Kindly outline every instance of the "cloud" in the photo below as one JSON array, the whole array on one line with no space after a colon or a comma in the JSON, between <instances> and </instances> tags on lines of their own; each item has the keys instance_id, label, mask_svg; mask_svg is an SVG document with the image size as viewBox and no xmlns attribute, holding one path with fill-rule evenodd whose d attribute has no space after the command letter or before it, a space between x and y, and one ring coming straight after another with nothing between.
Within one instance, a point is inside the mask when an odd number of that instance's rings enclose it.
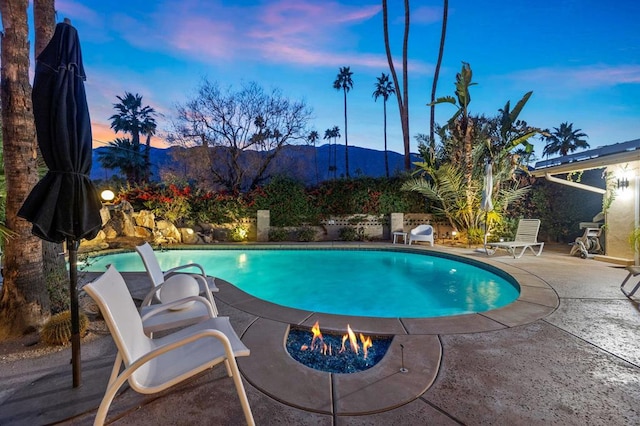
<instances>
[{"instance_id":1,"label":"cloud","mask_svg":"<svg viewBox=\"0 0 640 426\"><path fill-rule=\"evenodd\" d=\"M430 24L442 21L443 7L421 6L412 11L410 17L411 24ZM404 22L404 18L402 18L402 22Z\"/></svg>"},{"instance_id":2,"label":"cloud","mask_svg":"<svg viewBox=\"0 0 640 426\"><path fill-rule=\"evenodd\" d=\"M640 84L640 65L603 65L599 64L574 68L558 68L544 67L512 73L508 76L514 80L521 80L548 86L572 88L593 88L610 87L625 84Z\"/></svg>"},{"instance_id":3,"label":"cloud","mask_svg":"<svg viewBox=\"0 0 640 426\"><path fill-rule=\"evenodd\" d=\"M228 63L252 58L293 65L320 65L333 66L347 56L350 62L365 66L378 66L382 59L372 59L370 55L358 53L358 38L363 35L349 29L378 15L381 9L379 4L355 6L332 2L321 3L304 0L284 0L269 2L256 6L228 6L216 1L206 3L190 0L186 0L179 3L171 2L158 3L157 8L143 19L120 14L114 17L114 26L128 43L144 50L153 50L179 58L183 57L203 63L220 63L221 58ZM336 53L336 46L340 46L350 53Z\"/></svg>"}]
</instances>

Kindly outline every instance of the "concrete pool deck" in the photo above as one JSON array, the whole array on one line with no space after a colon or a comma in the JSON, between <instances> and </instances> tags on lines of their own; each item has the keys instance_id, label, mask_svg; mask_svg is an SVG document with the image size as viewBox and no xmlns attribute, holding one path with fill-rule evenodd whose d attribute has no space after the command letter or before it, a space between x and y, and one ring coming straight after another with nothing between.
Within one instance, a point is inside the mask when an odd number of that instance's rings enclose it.
<instances>
[{"instance_id":1,"label":"concrete pool deck","mask_svg":"<svg viewBox=\"0 0 640 426\"><path fill-rule=\"evenodd\" d=\"M423 320L393 319L391 324L353 319L352 328L374 332L389 326L405 348L406 376L398 374L398 344L378 366L353 376L321 373L302 366L280 354L265 355L262 351L279 351L288 324L312 324L318 316L322 327L344 330L344 318L308 313L292 312L251 300L238 290L223 283L217 299L221 315L229 315L234 326L252 352L251 357L238 359L257 424L379 425L398 424L508 424L619 425L640 423L640 312L637 299L629 300L618 289L627 272L615 265L569 256L566 245L555 250L548 246L539 258L528 254L519 259L503 256L487 257L468 248L438 246L434 248L420 247L416 250L439 250L488 262L514 276L522 285L521 297L514 304L492 312L455 318ZM91 424L108 379L115 352L110 336L83 347L83 387L71 390L68 356L45 370L33 359L33 372L23 383L14 376L0 397L0 424ZM242 424L243 416L232 382L219 367L159 395L139 395L125 387L109 409L108 421L117 424ZM144 274L132 273L125 276L134 296L147 290ZM366 247L395 248L390 244L366 243Z\"/></svg>"}]
</instances>

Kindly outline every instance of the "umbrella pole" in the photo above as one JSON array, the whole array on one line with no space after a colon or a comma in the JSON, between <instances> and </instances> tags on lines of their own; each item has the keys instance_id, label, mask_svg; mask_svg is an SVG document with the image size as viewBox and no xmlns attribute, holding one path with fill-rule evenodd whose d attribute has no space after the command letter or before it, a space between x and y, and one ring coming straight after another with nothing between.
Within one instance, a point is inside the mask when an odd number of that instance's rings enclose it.
<instances>
[{"instance_id":1,"label":"umbrella pole","mask_svg":"<svg viewBox=\"0 0 640 426\"><path fill-rule=\"evenodd\" d=\"M80 339L80 333L79 306L77 288L77 259L78 241L71 239L67 239L67 244L69 251L69 269L70 283L71 317L72 333L71 337L72 351L73 388L79 387L81 383L81 362Z\"/></svg>"}]
</instances>

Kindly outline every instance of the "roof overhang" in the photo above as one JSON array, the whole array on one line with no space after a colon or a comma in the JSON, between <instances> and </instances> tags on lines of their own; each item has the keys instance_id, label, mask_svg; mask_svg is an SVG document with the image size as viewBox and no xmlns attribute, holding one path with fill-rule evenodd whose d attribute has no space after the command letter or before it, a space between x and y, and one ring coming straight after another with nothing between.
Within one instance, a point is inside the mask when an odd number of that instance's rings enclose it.
<instances>
[{"instance_id":1,"label":"roof overhang","mask_svg":"<svg viewBox=\"0 0 640 426\"><path fill-rule=\"evenodd\" d=\"M538 177L542 177L547 174L554 175L554 174L569 173L577 171L601 168L618 164L636 161L640 161L640 150L634 150L636 151L622 152L595 158L547 167L539 168L530 171L531 175Z\"/></svg>"}]
</instances>

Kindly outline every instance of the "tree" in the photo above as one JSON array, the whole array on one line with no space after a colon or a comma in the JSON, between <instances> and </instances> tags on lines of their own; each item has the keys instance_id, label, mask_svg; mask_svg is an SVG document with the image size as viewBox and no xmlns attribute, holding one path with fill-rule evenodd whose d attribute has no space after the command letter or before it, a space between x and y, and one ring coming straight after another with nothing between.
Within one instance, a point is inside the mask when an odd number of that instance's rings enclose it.
<instances>
[{"instance_id":1,"label":"tree","mask_svg":"<svg viewBox=\"0 0 640 426\"><path fill-rule=\"evenodd\" d=\"M316 184L320 183L319 182L318 169L318 163L317 154L316 143L319 138L319 136L318 132L314 130L315 131L311 131L307 137L307 141L314 147L314 162L315 166Z\"/></svg>"},{"instance_id":2,"label":"tree","mask_svg":"<svg viewBox=\"0 0 640 426\"><path fill-rule=\"evenodd\" d=\"M138 169L135 170L134 181L139 184L142 180L147 181L150 176L150 161L149 157L150 149L150 141L155 132L157 125L155 119L156 113L154 109L149 106L142 106L142 96L138 94L134 95L126 91L124 97L116 96L119 102L112 105L118 112L110 117L111 123L111 128L116 132L122 132L130 134L132 137L131 141L133 152L140 152L140 135L146 135L146 145L143 157L143 172L141 177Z\"/></svg>"},{"instance_id":3,"label":"tree","mask_svg":"<svg viewBox=\"0 0 640 426\"><path fill-rule=\"evenodd\" d=\"M0 299L0 338L20 335L38 328L48 319L50 314L49 303L43 272L41 240L31 234L31 223L17 216L18 211L38 179L36 158L37 148L29 79L29 48L27 14L28 0L3 0L0 4L0 11L3 26L1 56L1 74L2 134L7 195L6 204L6 224L17 236L6 241L4 257L4 282Z\"/></svg>"},{"instance_id":4,"label":"tree","mask_svg":"<svg viewBox=\"0 0 640 426\"><path fill-rule=\"evenodd\" d=\"M337 140L340 136L340 131L338 126L334 126L334 127L330 129L326 129L323 139L328 140L330 145L329 150L329 165L328 169L331 175L332 171L334 179L336 178L337 168L337 149L336 151ZM331 143L332 138L334 142L333 152L333 156L332 154Z\"/></svg>"},{"instance_id":5,"label":"tree","mask_svg":"<svg viewBox=\"0 0 640 426\"><path fill-rule=\"evenodd\" d=\"M448 0L443 0L443 17L441 34L438 57L434 73L431 95L430 118L429 149L430 161L434 161L435 151L435 108L436 92L440 69L443 57L444 46L446 37L446 30L448 18Z\"/></svg>"},{"instance_id":6,"label":"tree","mask_svg":"<svg viewBox=\"0 0 640 426\"><path fill-rule=\"evenodd\" d=\"M385 168L386 176L388 179L389 175L388 153L387 146L387 118L386 103L388 99L391 94L395 94L395 90L393 84L389 80L389 75L382 73L381 77L377 77L377 81L375 84L375 90L373 94L374 99L376 102L378 97L382 96L383 100L384 131L384 141L385 163Z\"/></svg>"},{"instance_id":7,"label":"tree","mask_svg":"<svg viewBox=\"0 0 640 426\"><path fill-rule=\"evenodd\" d=\"M348 142L347 119L347 94L353 87L353 83L352 78L353 72L350 71L350 67L341 67L337 76L333 84L334 89L343 91L344 99L344 112L345 134L345 159L346 177L349 178Z\"/></svg>"},{"instance_id":8,"label":"tree","mask_svg":"<svg viewBox=\"0 0 640 426\"><path fill-rule=\"evenodd\" d=\"M408 43L410 20L410 15L409 0L404 0L404 9L405 13L404 26L403 51L403 60L402 71L403 77L402 92L400 92L400 88L390 48L388 29L388 11L387 0L382 0L383 16L383 25L385 48L388 62L394 84L400 117L403 136L404 154L404 165L406 170L411 170L411 164L410 140L409 125L409 111L408 88L408 69L407 65Z\"/></svg>"},{"instance_id":9,"label":"tree","mask_svg":"<svg viewBox=\"0 0 640 426\"><path fill-rule=\"evenodd\" d=\"M254 188L270 177L268 167L284 146L294 143L305 143L308 134L306 128L312 112L303 101L292 101L284 97L278 88L267 92L255 82L246 83L238 91L230 87L225 90L205 79L201 84L195 96L184 104L177 107L177 118L174 124L174 133L169 140L173 143L189 146L205 146L209 155L210 172L215 183L231 191L241 191Z\"/></svg>"},{"instance_id":10,"label":"tree","mask_svg":"<svg viewBox=\"0 0 640 426\"><path fill-rule=\"evenodd\" d=\"M137 184L138 171L144 168L145 164L145 160L139 150L139 144L137 148L129 138L117 138L101 149L97 153L97 158L102 167L106 169L119 169L126 177L128 184Z\"/></svg>"},{"instance_id":11,"label":"tree","mask_svg":"<svg viewBox=\"0 0 640 426\"><path fill-rule=\"evenodd\" d=\"M555 126L553 132L546 131L550 134L546 138L547 142L543 150L543 155L547 156L559 153L564 156L579 149L584 149L589 148L589 144L583 138L589 137L579 129L573 130L573 123L563 122L558 129Z\"/></svg>"}]
</instances>

